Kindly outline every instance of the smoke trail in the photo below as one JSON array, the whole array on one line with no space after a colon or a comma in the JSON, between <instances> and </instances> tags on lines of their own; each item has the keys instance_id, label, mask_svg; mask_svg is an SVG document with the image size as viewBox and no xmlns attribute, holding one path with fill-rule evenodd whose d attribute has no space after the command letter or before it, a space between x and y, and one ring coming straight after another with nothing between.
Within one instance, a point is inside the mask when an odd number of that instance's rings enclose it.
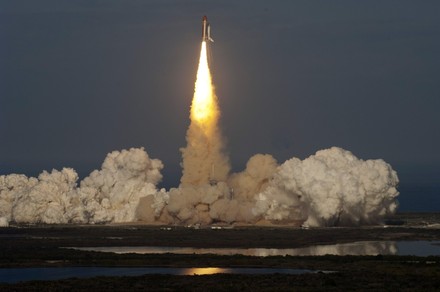
<instances>
[{"instance_id":1,"label":"smoke trail","mask_svg":"<svg viewBox=\"0 0 440 292\"><path fill-rule=\"evenodd\" d=\"M214 89L207 59L207 43L202 42L200 57L190 115L191 122L186 135L187 146L181 149L183 174L179 188L157 190L156 185L162 178L160 171L163 166L160 160L150 158L143 148L117 151L108 154L100 170L95 170L77 186L78 176L74 169L66 168L60 171L43 172L37 179L15 174L0 177L0 226L8 226L9 222L38 223L95 223L139 221L160 224L199 224L206 225L211 223L280 224L317 226L356 225L377 223L388 214L394 213L397 207L397 175L390 165L381 160L361 160L348 151L336 147L319 151L305 160L292 158L280 165L270 154L257 154L250 158L244 171L229 176L230 168L229 159L224 150L225 144L219 125L220 111Z\"/></svg>"},{"instance_id":2,"label":"smoke trail","mask_svg":"<svg viewBox=\"0 0 440 292\"><path fill-rule=\"evenodd\" d=\"M208 181L226 181L230 168L229 160L227 156L224 152L224 141L220 131L218 123L220 115L218 100L215 93L207 58L207 45L204 40L202 43L194 95L192 102L190 116L191 122L186 136L187 146L181 149L182 157L183 174L181 180L181 186L201 186L210 182Z\"/></svg>"}]
</instances>

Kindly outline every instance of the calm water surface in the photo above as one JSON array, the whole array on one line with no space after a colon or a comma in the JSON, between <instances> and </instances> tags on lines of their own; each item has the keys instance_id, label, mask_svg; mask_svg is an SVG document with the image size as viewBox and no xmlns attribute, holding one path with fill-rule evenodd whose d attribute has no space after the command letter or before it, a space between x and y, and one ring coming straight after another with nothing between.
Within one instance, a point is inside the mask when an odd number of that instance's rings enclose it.
<instances>
[{"instance_id":1,"label":"calm water surface","mask_svg":"<svg viewBox=\"0 0 440 292\"><path fill-rule=\"evenodd\" d=\"M263 257L268 256L310 256L337 255L383 255L391 255L440 256L440 242L420 241L360 241L360 242L326 245L319 245L301 248L286 249L264 248L251 248L247 249L241 248L203 248L181 247L163 247L145 246L135 247L131 246L111 247L74 247L74 249L90 251L111 252L120 254L125 253L152 254L162 254L166 253L179 254L200 254L233 255L259 256Z\"/></svg>"},{"instance_id":2,"label":"calm water surface","mask_svg":"<svg viewBox=\"0 0 440 292\"><path fill-rule=\"evenodd\" d=\"M314 271L302 269L259 268L221 268L217 267L199 268L172 268L154 267L142 268L98 267L64 267L60 268L24 268L0 269L0 282L9 283L15 283L23 281L38 280L57 280L75 277L80 278L88 278L96 276L136 276L148 274L192 275L206 275L223 273L226 274L272 274L276 273L283 274L296 274L313 273Z\"/></svg>"}]
</instances>

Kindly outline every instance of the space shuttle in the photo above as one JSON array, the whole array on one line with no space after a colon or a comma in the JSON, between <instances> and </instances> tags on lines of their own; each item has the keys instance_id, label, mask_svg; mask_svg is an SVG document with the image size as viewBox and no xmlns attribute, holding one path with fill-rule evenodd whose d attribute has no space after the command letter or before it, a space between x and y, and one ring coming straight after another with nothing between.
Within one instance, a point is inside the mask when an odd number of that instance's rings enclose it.
<instances>
[{"instance_id":1,"label":"space shuttle","mask_svg":"<svg viewBox=\"0 0 440 292\"><path fill-rule=\"evenodd\" d=\"M202 41L208 41L213 42L215 41L211 38L211 34L210 25L207 20L207 16L205 14L202 19Z\"/></svg>"}]
</instances>

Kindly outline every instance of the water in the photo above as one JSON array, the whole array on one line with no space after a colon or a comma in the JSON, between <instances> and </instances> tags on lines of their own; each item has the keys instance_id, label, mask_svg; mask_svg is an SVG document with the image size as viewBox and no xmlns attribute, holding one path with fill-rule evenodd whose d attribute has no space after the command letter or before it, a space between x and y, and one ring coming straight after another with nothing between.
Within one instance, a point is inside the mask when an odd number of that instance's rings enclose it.
<instances>
[{"instance_id":1,"label":"water","mask_svg":"<svg viewBox=\"0 0 440 292\"><path fill-rule=\"evenodd\" d=\"M126 253L151 254L163 254L167 253L178 254L204 254L227 255L235 255L258 256L262 257L269 256L322 256L327 254L344 256L345 255L355 255L359 256L366 255L398 255L402 256L406 255L425 256L440 256L440 242L420 241L360 241L360 242L326 245L319 245L301 248L284 249L266 248L203 248L181 247L159 247L145 246L135 247L131 246L113 247L71 247L74 249L89 251L110 252L121 254Z\"/></svg>"},{"instance_id":2,"label":"water","mask_svg":"<svg viewBox=\"0 0 440 292\"><path fill-rule=\"evenodd\" d=\"M322 245L291 249L278 249L256 248L250 249L228 248L202 248L180 247L93 247L71 248L82 250L107 252L122 253L159 254L163 253L186 254L205 254L232 255L236 254L252 256L320 256L328 254L337 255L393 255L440 256L440 242L420 241L365 241L342 244ZM62 268L24 268L0 269L0 282L13 283L32 280L54 280L74 277L83 278L98 276L137 276L147 274L194 275L205 275L221 273L234 274L271 274L275 273L286 274L295 274L312 273L317 271L301 269L255 268L222 268L218 267L200 268L186 268L140 267L136 268L118 267L64 267Z\"/></svg>"},{"instance_id":3,"label":"water","mask_svg":"<svg viewBox=\"0 0 440 292\"><path fill-rule=\"evenodd\" d=\"M16 268L0 269L0 282L9 283L15 283L23 281L40 280L54 280L65 279L74 277L81 278L88 278L98 276L138 276L148 274L190 275L207 275L223 273L228 274L272 274L276 273L283 274L297 274L312 273L315 271L303 269L262 268L222 268L218 267L198 268L175 268L153 267L144 268L140 267L136 268L106 267L63 267L61 268Z\"/></svg>"}]
</instances>

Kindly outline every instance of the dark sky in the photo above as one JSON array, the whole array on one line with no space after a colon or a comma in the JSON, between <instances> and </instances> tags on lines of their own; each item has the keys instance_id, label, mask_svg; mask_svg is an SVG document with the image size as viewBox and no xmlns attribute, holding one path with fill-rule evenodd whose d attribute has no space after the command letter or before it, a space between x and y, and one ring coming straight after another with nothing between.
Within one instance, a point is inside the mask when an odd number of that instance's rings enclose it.
<instances>
[{"instance_id":1,"label":"dark sky","mask_svg":"<svg viewBox=\"0 0 440 292\"><path fill-rule=\"evenodd\" d=\"M397 170L402 182L439 182L440 173L440 1L258 1L254 0L224 1L32 1L0 1L0 175L14 172L36 175L41 171L66 166L75 168L82 176L99 167L108 152L133 147L144 147L151 156L164 162L165 186L176 185L181 173L179 148L184 146L201 40L201 17L206 14L212 26L212 35L215 41L211 48L212 61L211 68L222 112L222 124L234 170L242 170L249 157L257 153L271 153L280 163L294 156L302 159L321 149L336 146L349 150L362 159L381 158L388 162Z\"/></svg>"}]
</instances>

